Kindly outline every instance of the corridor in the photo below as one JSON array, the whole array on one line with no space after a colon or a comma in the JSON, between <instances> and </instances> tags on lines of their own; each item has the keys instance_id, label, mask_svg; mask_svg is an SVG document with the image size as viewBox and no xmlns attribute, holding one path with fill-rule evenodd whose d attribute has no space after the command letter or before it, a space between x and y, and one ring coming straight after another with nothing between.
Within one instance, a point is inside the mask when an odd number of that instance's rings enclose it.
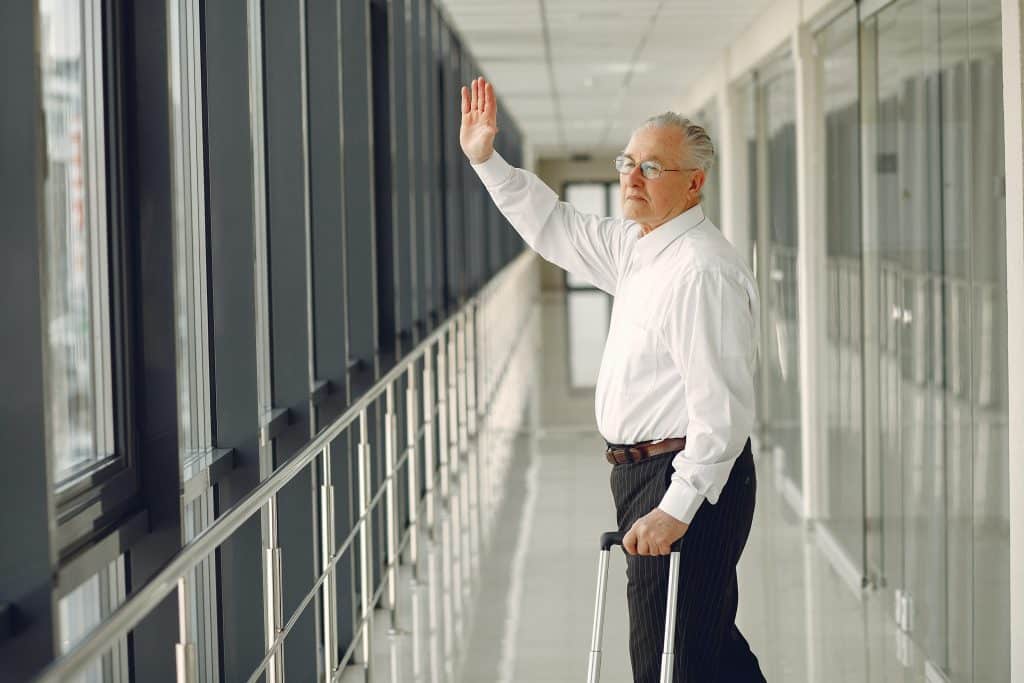
<instances>
[{"instance_id":1,"label":"corridor","mask_svg":"<svg viewBox=\"0 0 1024 683\"><path fill-rule=\"evenodd\" d=\"M423 536L424 555L419 564L420 582L411 585L411 567L404 566L397 635L389 633L390 623L378 613L374 668L388 682L470 683L493 682L560 683L585 680L593 614L598 535L615 527L608 485L609 467L602 457L604 445L593 423L593 375L588 386L573 386L569 343L573 335L591 335L600 318L569 318L566 301L575 293L541 292L517 361L523 364L509 380L523 383L526 404L521 425L485 426L480 440L512 453L487 544L470 563L478 570L467 589L468 600L457 613L454 607L453 586L444 548ZM926 673L926 660L906 634L897 629L880 592L853 590L838 574L780 492L775 456L757 449L758 495L754 526L739 567L740 605L737 623L750 642L769 681L826 681L838 683L933 683L942 679ZM624 564L618 551L613 552L608 591L602 681L629 680ZM346 683L362 681L362 671L356 667L341 679Z\"/></svg>"},{"instance_id":2,"label":"corridor","mask_svg":"<svg viewBox=\"0 0 1024 683\"><path fill-rule=\"evenodd\" d=\"M1024 680L1024 201L1024 0L27 0L0 3L0 379L0 683L548 683L586 680L600 534L615 525L603 434L632 453L677 448L676 477L658 509L615 478L636 512L677 533L730 473L723 464L751 434L758 485L752 531L739 564L739 623L770 683L1014 683ZM611 553L602 680L630 681L623 557ZM750 488L700 533L713 559L749 518ZM716 594L731 615L731 575L708 564L688 567L689 594ZM745 650L723 660L750 669Z\"/></svg>"}]
</instances>

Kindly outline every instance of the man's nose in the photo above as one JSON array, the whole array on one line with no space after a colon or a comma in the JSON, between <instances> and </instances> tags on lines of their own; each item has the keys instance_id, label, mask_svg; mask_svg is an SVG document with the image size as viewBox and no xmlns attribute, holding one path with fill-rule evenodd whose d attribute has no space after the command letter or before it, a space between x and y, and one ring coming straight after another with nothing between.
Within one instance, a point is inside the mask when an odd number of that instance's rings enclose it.
<instances>
[{"instance_id":1,"label":"man's nose","mask_svg":"<svg viewBox=\"0 0 1024 683\"><path fill-rule=\"evenodd\" d=\"M644 177L640 166L636 165L627 175L628 182L632 185L643 185Z\"/></svg>"}]
</instances>

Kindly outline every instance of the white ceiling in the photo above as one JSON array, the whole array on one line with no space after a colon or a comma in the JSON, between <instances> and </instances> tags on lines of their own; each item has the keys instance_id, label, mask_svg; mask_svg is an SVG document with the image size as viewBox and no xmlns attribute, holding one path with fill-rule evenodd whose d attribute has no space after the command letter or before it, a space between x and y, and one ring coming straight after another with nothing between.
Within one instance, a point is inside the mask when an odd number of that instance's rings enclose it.
<instances>
[{"instance_id":1,"label":"white ceiling","mask_svg":"<svg viewBox=\"0 0 1024 683\"><path fill-rule=\"evenodd\" d=\"M563 154L622 147L633 129L647 117L671 108L688 86L716 64L723 52L772 0L440 0L453 23L538 155Z\"/></svg>"}]
</instances>

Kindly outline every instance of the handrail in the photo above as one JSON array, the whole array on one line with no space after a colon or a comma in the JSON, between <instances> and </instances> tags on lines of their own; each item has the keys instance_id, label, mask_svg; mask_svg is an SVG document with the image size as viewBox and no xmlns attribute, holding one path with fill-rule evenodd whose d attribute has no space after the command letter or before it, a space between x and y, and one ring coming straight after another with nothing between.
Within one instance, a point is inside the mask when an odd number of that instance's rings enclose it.
<instances>
[{"instance_id":1,"label":"handrail","mask_svg":"<svg viewBox=\"0 0 1024 683\"><path fill-rule=\"evenodd\" d=\"M492 290L519 268L534 258L530 252L523 252L520 256L507 264L456 312L446 319L337 418L266 479L260 482L252 491L217 518L215 522L182 547L160 570L71 649L42 671L37 680L55 683L65 681L79 673L96 658L110 649L168 596L197 564L214 552L297 475L314 461L335 438L359 419L361 413L384 394L389 386L404 374L432 348L470 310L480 304Z\"/></svg>"}]
</instances>

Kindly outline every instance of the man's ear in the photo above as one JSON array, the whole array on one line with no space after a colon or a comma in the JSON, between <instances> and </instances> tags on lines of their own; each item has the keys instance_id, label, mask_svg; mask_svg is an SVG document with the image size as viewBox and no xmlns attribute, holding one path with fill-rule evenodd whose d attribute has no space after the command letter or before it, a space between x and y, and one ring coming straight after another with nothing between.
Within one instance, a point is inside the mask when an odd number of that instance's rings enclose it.
<instances>
[{"instance_id":1,"label":"man's ear","mask_svg":"<svg viewBox=\"0 0 1024 683\"><path fill-rule=\"evenodd\" d=\"M691 176L689 190L699 194L706 181L706 176L704 170L699 170Z\"/></svg>"}]
</instances>

